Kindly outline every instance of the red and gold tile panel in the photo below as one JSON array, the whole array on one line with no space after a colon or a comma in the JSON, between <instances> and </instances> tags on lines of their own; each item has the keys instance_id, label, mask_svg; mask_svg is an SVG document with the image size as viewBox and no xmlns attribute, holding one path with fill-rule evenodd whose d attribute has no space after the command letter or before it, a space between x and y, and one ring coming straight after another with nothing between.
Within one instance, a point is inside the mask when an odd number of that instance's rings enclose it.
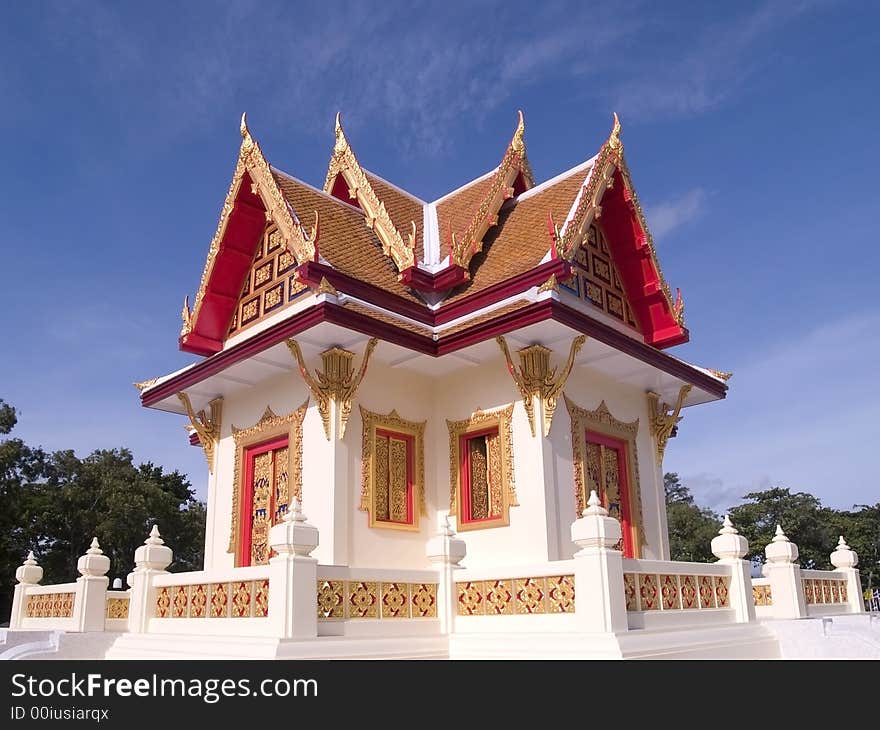
<instances>
[{"instance_id":1,"label":"red and gold tile panel","mask_svg":"<svg viewBox=\"0 0 880 730\"><path fill-rule=\"evenodd\" d=\"M574 612L575 591L573 575L557 575L559 576L516 578L460 582L456 584L457 592L457 613L462 616L471 615L493 615L570 613Z\"/></svg>"},{"instance_id":2,"label":"red and gold tile panel","mask_svg":"<svg viewBox=\"0 0 880 730\"><path fill-rule=\"evenodd\" d=\"M284 244L280 235L274 225L269 224L263 234L250 270L244 283L234 315L229 327L229 335L235 334L260 320L274 311L308 291L308 287L295 281L294 271L296 260Z\"/></svg>"},{"instance_id":3,"label":"red and gold tile panel","mask_svg":"<svg viewBox=\"0 0 880 730\"><path fill-rule=\"evenodd\" d=\"M687 575L632 573L624 573L624 588L627 611L646 611L691 610L713 608L725 608L729 606L729 578L725 576Z\"/></svg>"},{"instance_id":4,"label":"red and gold tile panel","mask_svg":"<svg viewBox=\"0 0 880 730\"><path fill-rule=\"evenodd\" d=\"M752 588L753 598L755 606L772 606L772 593L770 585L753 585Z\"/></svg>"},{"instance_id":5,"label":"red and gold tile panel","mask_svg":"<svg viewBox=\"0 0 880 730\"><path fill-rule=\"evenodd\" d=\"M75 598L75 593L62 593L57 593L28 594L25 609L25 618L72 618Z\"/></svg>"},{"instance_id":6,"label":"red and gold tile panel","mask_svg":"<svg viewBox=\"0 0 880 730\"><path fill-rule=\"evenodd\" d=\"M352 619L437 618L437 584L425 583L328 580L317 580L317 608L319 620Z\"/></svg>"},{"instance_id":7,"label":"red and gold tile panel","mask_svg":"<svg viewBox=\"0 0 880 730\"><path fill-rule=\"evenodd\" d=\"M805 603L813 605L843 603L847 602L847 594L846 581L837 579L822 579L804 578L802 582L805 596Z\"/></svg>"},{"instance_id":8,"label":"red and gold tile panel","mask_svg":"<svg viewBox=\"0 0 880 730\"><path fill-rule=\"evenodd\" d=\"M107 619L127 619L129 614L129 598L115 597L108 597L106 601L106 613L105 615Z\"/></svg>"},{"instance_id":9,"label":"red and gold tile panel","mask_svg":"<svg viewBox=\"0 0 880 730\"><path fill-rule=\"evenodd\" d=\"M157 592L154 616L158 618L239 618L262 617L268 616L269 579L185 585L158 588ZM110 600L126 600L126 614L128 599L108 599L108 612Z\"/></svg>"}]
</instances>

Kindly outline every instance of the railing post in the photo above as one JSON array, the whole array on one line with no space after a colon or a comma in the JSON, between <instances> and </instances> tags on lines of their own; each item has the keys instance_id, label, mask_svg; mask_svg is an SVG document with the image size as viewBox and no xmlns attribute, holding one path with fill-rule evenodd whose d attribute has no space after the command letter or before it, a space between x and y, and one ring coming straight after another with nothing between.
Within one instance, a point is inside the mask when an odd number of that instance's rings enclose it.
<instances>
[{"instance_id":1,"label":"railing post","mask_svg":"<svg viewBox=\"0 0 880 730\"><path fill-rule=\"evenodd\" d=\"M25 614L27 602L26 591L29 586L38 585L43 577L43 569L37 564L33 551L30 551L25 561L16 571L15 576L18 582L15 587L9 629L20 629Z\"/></svg>"},{"instance_id":2,"label":"railing post","mask_svg":"<svg viewBox=\"0 0 880 730\"><path fill-rule=\"evenodd\" d=\"M270 572L268 618L273 628L272 635L285 639L296 639L317 638L317 559L309 556L319 543L318 529L307 522L299 500L295 498L283 521L271 528L269 534L270 546L277 554L269 560Z\"/></svg>"},{"instance_id":3,"label":"railing post","mask_svg":"<svg viewBox=\"0 0 880 730\"><path fill-rule=\"evenodd\" d=\"M106 575L110 568L110 560L101 550L97 537L94 537L88 550L78 559L77 568L81 575L77 580L77 585L73 611L75 630L80 632L105 631L106 597L109 581Z\"/></svg>"},{"instance_id":4,"label":"railing post","mask_svg":"<svg viewBox=\"0 0 880 730\"><path fill-rule=\"evenodd\" d=\"M836 570L842 572L846 575L847 601L851 613L866 613L858 569L854 566L858 565L858 555L846 543L843 536L840 536L838 544L834 552L830 554L830 559Z\"/></svg>"},{"instance_id":5,"label":"railing post","mask_svg":"<svg viewBox=\"0 0 880 730\"><path fill-rule=\"evenodd\" d=\"M742 558L748 553L748 542L734 527L727 514L718 535L711 542L711 550L721 564L729 565L731 569L731 582L729 592L730 607L734 609L736 622L743 623L754 622L756 619L751 580L750 563Z\"/></svg>"},{"instance_id":6,"label":"railing post","mask_svg":"<svg viewBox=\"0 0 880 730\"><path fill-rule=\"evenodd\" d=\"M436 567L439 573L438 595L437 600L438 604L437 611L442 634L451 634L454 630L455 618L457 614L458 600L454 576L454 572L461 568L460 562L466 555L466 544L462 539L458 538L451 526L448 515L446 515L439 534L429 539L426 545L426 555L430 563Z\"/></svg>"},{"instance_id":7,"label":"railing post","mask_svg":"<svg viewBox=\"0 0 880 730\"><path fill-rule=\"evenodd\" d=\"M581 517L571 524L571 539L580 549L574 554L575 598L575 613L579 631L590 632L624 632L628 630L622 559L622 553L615 548L622 536L620 523L601 505L595 490L593 490Z\"/></svg>"},{"instance_id":8,"label":"railing post","mask_svg":"<svg viewBox=\"0 0 880 730\"><path fill-rule=\"evenodd\" d=\"M153 579L156 575L168 573L166 569L173 559L172 550L166 546L160 536L158 527L154 525L148 538L135 552L135 570L127 576L127 583L131 589L129 607L128 630L133 633L143 633L147 631L149 620L154 614L156 598Z\"/></svg>"},{"instance_id":9,"label":"railing post","mask_svg":"<svg viewBox=\"0 0 880 730\"><path fill-rule=\"evenodd\" d=\"M795 619L805 617L807 613L800 567L797 562L799 552L797 547L784 533L780 525L777 525L774 539L764 548L767 561L765 572L771 588L772 614L774 618L785 619Z\"/></svg>"}]
</instances>

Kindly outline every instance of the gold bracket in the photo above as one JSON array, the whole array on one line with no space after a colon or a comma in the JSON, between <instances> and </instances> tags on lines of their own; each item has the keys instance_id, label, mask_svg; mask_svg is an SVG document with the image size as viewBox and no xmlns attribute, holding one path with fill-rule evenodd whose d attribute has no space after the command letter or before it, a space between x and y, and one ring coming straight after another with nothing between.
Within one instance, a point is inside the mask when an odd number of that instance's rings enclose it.
<instances>
[{"instance_id":1,"label":"gold bracket","mask_svg":"<svg viewBox=\"0 0 880 730\"><path fill-rule=\"evenodd\" d=\"M331 440L331 402L336 405L338 414L338 439L343 439L352 406L352 401L364 377L372 353L378 342L377 338L371 338L368 342L359 371L354 374L352 363L356 354L336 346L321 353L323 364L323 371L316 370L314 376L309 372L299 345L294 339L289 339L285 342L297 362L302 376L317 402L319 413L322 419L327 440Z\"/></svg>"},{"instance_id":2,"label":"gold bracket","mask_svg":"<svg viewBox=\"0 0 880 730\"><path fill-rule=\"evenodd\" d=\"M541 345L533 345L519 350L520 368L514 365L504 336L497 336L496 341L505 357L508 369L522 397L533 437L536 436L534 397L539 399L543 417L543 435L548 436L557 405L557 400L570 374L576 356L586 340L586 335L580 335L572 341L568 358L561 372L557 377L557 367L550 368L551 350Z\"/></svg>"},{"instance_id":3,"label":"gold bracket","mask_svg":"<svg viewBox=\"0 0 880 730\"><path fill-rule=\"evenodd\" d=\"M197 433L208 463L209 473L213 474L215 447L219 444L222 412L222 397L217 397L209 402L209 416L204 409L195 414L188 396L185 392L181 392L176 395L186 410L186 413L190 421L190 425L185 426L188 432L193 432Z\"/></svg>"},{"instance_id":4,"label":"gold bracket","mask_svg":"<svg viewBox=\"0 0 880 730\"><path fill-rule=\"evenodd\" d=\"M666 446L670 437L673 437L677 424L684 418L679 415L685 398L693 387L687 384L680 389L677 401L674 407L662 401L659 394L649 391L647 395L650 418L650 427L656 443L656 453L658 465L662 465L663 458Z\"/></svg>"}]
</instances>

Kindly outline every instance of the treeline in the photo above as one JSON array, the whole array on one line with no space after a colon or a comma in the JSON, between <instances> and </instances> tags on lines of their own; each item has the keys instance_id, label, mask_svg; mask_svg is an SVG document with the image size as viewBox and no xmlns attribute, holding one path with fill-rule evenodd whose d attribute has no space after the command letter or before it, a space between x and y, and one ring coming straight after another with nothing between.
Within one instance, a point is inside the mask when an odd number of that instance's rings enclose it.
<instances>
[{"instance_id":1,"label":"treeline","mask_svg":"<svg viewBox=\"0 0 880 730\"><path fill-rule=\"evenodd\" d=\"M86 551L93 536L97 536L103 550L111 559L110 579L124 578L133 568L134 551L143 542L154 523L159 525L163 538L174 551L173 571L202 569L206 507L197 498L186 476L176 471L168 472L151 463L135 464L129 449L96 450L85 458L78 458L72 450L49 452L27 445L20 439L10 437L0 440L0 625L8 621L15 582L14 573L30 549L44 570L43 584L70 582L77 578L76 561ZM16 410L0 398L0 436L11 434L17 422Z\"/></svg>"},{"instance_id":2,"label":"treeline","mask_svg":"<svg viewBox=\"0 0 880 730\"><path fill-rule=\"evenodd\" d=\"M810 569L831 569L829 557L841 534L858 556L862 584L865 589L876 587L880 582L880 502L873 505L854 505L853 510L838 510L823 506L818 498L806 492L792 492L787 488L775 487L767 490L745 494L744 503L731 509L729 513L735 526L748 540L751 553L748 557L756 562L765 562L764 549L774 536L776 525L781 525L785 533L798 547L800 566ZM707 562L716 560L710 550L711 539L717 534L723 516L696 504L693 496L676 473L666 473L664 477L671 556L672 560Z\"/></svg>"}]
</instances>

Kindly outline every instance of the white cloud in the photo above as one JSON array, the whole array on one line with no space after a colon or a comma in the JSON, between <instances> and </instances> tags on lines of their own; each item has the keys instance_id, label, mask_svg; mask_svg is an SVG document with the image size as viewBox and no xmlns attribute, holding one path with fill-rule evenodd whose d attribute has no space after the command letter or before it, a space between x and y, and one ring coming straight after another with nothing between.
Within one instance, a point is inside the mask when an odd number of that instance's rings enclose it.
<instances>
[{"instance_id":1,"label":"white cloud","mask_svg":"<svg viewBox=\"0 0 880 730\"><path fill-rule=\"evenodd\" d=\"M703 212L707 195L703 188L694 188L675 198L647 208L646 216L651 233L656 238L660 238L695 219Z\"/></svg>"}]
</instances>

